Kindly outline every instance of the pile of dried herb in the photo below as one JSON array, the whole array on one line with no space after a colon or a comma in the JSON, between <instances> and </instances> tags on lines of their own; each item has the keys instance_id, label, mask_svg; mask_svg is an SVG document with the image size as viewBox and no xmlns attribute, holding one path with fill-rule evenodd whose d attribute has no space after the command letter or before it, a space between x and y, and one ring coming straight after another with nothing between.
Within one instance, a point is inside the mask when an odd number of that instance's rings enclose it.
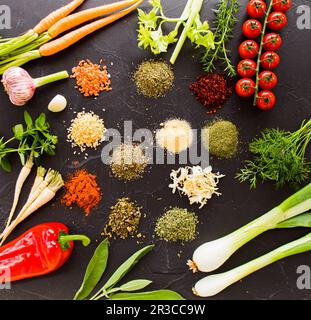
<instances>
[{"instance_id":1,"label":"pile of dried herb","mask_svg":"<svg viewBox=\"0 0 311 320\"><path fill-rule=\"evenodd\" d=\"M142 235L137 233L141 217L141 210L142 208L128 198L124 197L117 200L116 204L112 207L108 218L108 222L104 229L103 235L110 237L115 236L122 239L125 239L131 236L132 237L136 235L139 239Z\"/></svg>"},{"instance_id":2,"label":"pile of dried herb","mask_svg":"<svg viewBox=\"0 0 311 320\"><path fill-rule=\"evenodd\" d=\"M135 179L141 178L147 166L148 161L144 154L143 150L137 145L129 144L122 144L113 150L111 164L111 170L114 176L121 180L126 181L137 180Z\"/></svg>"},{"instance_id":3,"label":"pile of dried herb","mask_svg":"<svg viewBox=\"0 0 311 320\"><path fill-rule=\"evenodd\" d=\"M175 207L168 210L157 220L155 229L155 233L161 238L166 241L175 242L179 241L186 242L191 241L195 239L197 235L197 229L198 219L195 213L190 212L186 209Z\"/></svg>"},{"instance_id":4,"label":"pile of dried herb","mask_svg":"<svg viewBox=\"0 0 311 320\"><path fill-rule=\"evenodd\" d=\"M233 157L236 154L239 141L238 136L238 130L236 126L232 122L224 120L218 120L208 125L202 129L202 141L205 148L209 150L210 154L220 158L224 158L228 159Z\"/></svg>"},{"instance_id":5,"label":"pile of dried herb","mask_svg":"<svg viewBox=\"0 0 311 320\"><path fill-rule=\"evenodd\" d=\"M137 68L133 76L133 79L136 85L138 93L143 95L147 97L152 97L156 98L164 96L168 91L172 88L174 79L174 74L171 68L167 63L163 61L159 61L149 60L141 63Z\"/></svg>"}]
</instances>

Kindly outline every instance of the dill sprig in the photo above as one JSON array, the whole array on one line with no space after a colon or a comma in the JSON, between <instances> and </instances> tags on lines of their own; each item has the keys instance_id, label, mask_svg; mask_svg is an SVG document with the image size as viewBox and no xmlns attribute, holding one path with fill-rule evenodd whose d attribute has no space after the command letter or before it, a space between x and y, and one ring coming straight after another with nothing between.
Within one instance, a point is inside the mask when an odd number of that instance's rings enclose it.
<instances>
[{"instance_id":1,"label":"dill sprig","mask_svg":"<svg viewBox=\"0 0 311 320\"><path fill-rule=\"evenodd\" d=\"M234 77L236 75L236 71L229 57L230 51L226 46L226 44L233 36L233 29L237 21L236 15L239 9L239 5L237 0L221 0L218 6L218 9L214 10L216 17L216 22L217 26L214 32L214 37L215 45L214 49L212 48L207 48L201 59L203 65L203 69L207 72L211 72L217 69L215 65L217 61L221 61L225 66L225 71L230 77Z\"/></svg>"},{"instance_id":2,"label":"dill sprig","mask_svg":"<svg viewBox=\"0 0 311 320\"><path fill-rule=\"evenodd\" d=\"M306 161L305 157L306 149L311 139L311 119L307 122L303 122L301 126L297 131L293 132L284 131L279 129L265 129L259 138L255 139L250 143L249 148L250 152L254 155L254 159L245 161L245 167L236 175L240 182L249 182L251 188L255 188L259 179L263 181L273 181L278 189L288 184L295 189L302 183L309 178L311 170L310 163Z\"/></svg>"}]
</instances>

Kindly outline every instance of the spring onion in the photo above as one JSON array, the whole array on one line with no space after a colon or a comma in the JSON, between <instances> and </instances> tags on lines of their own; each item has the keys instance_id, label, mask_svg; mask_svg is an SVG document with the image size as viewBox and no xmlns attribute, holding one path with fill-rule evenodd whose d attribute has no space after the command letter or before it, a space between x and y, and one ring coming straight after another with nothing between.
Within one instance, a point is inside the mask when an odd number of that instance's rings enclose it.
<instances>
[{"instance_id":1,"label":"spring onion","mask_svg":"<svg viewBox=\"0 0 311 320\"><path fill-rule=\"evenodd\" d=\"M236 251L245 244L260 234L270 229L274 228L281 222L296 216L311 209L311 183L288 198L279 205L260 217L228 235L219 239L205 243L195 250L192 261L188 261L188 264L191 270L195 272L199 270L205 272L209 272L217 269Z\"/></svg>"},{"instance_id":2,"label":"spring onion","mask_svg":"<svg viewBox=\"0 0 311 320\"><path fill-rule=\"evenodd\" d=\"M274 250L247 263L223 273L218 274L210 275L198 281L192 291L197 295L201 297L208 297L213 296L217 294L229 286L245 277L250 274L279 260L289 256L301 253L311 250L311 233L308 233L307 235L299 239L282 246Z\"/></svg>"}]
</instances>

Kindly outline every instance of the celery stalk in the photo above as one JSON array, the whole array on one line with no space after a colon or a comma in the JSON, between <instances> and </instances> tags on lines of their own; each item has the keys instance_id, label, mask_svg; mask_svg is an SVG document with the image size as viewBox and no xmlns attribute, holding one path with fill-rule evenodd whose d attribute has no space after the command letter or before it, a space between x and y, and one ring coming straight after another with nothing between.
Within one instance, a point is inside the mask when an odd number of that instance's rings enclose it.
<instances>
[{"instance_id":1,"label":"celery stalk","mask_svg":"<svg viewBox=\"0 0 311 320\"><path fill-rule=\"evenodd\" d=\"M170 63L173 64L175 63L182 48L187 38L187 34L189 29L193 24L196 18L199 14L201 10L203 4L203 0L188 0L186 7L187 8L189 3L191 3L190 9L189 10L190 14L187 21L182 33L176 45L173 53L170 60Z\"/></svg>"}]
</instances>

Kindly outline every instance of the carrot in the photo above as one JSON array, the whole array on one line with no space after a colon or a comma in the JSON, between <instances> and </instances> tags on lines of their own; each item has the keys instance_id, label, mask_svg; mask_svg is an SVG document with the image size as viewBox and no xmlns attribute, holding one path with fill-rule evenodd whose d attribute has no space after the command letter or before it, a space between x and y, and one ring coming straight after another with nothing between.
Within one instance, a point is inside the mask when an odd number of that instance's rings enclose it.
<instances>
[{"instance_id":1,"label":"carrot","mask_svg":"<svg viewBox=\"0 0 311 320\"><path fill-rule=\"evenodd\" d=\"M10 225L8 228L6 228L2 235L2 239L0 243L0 247L3 243L15 228L15 227L29 216L51 200L55 197L56 193L64 184L63 180L60 174L58 172L54 177L53 179L47 187L43 189L41 193L39 195L32 203L28 208L23 214L20 213Z\"/></svg>"},{"instance_id":2,"label":"carrot","mask_svg":"<svg viewBox=\"0 0 311 320\"><path fill-rule=\"evenodd\" d=\"M23 185L30 173L33 166L33 160L32 156L30 156L23 167L20 173L16 182L14 196L12 207L7 221L6 228L10 225L12 219L17 206L20 195Z\"/></svg>"},{"instance_id":3,"label":"carrot","mask_svg":"<svg viewBox=\"0 0 311 320\"><path fill-rule=\"evenodd\" d=\"M125 16L131 12L135 9L141 4L143 0L140 0L128 8L101 19L95 21L87 25L73 31L59 38L45 44L40 47L39 50L41 56L49 56L59 52L67 48L80 40L90 34L104 27Z\"/></svg>"},{"instance_id":4,"label":"carrot","mask_svg":"<svg viewBox=\"0 0 311 320\"><path fill-rule=\"evenodd\" d=\"M42 32L46 31L53 25L58 21L68 15L83 3L86 0L73 0L73 1L66 5L52 12L38 23L33 29L37 34L41 34Z\"/></svg>"},{"instance_id":5,"label":"carrot","mask_svg":"<svg viewBox=\"0 0 311 320\"><path fill-rule=\"evenodd\" d=\"M109 14L116 11L123 9L136 3L139 0L124 0L126 1L121 1L110 4L107 4L102 6L84 10L68 16L60 20L48 29L48 33L51 38L55 38L62 33L79 25L90 20L106 14Z\"/></svg>"}]
</instances>

